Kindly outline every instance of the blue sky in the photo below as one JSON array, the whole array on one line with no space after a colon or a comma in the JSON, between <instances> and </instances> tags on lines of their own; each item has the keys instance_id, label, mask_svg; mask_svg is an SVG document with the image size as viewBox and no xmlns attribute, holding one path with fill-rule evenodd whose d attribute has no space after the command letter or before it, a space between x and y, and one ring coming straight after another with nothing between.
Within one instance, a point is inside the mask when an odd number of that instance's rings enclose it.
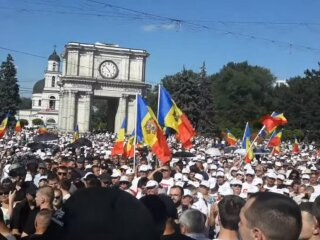
<instances>
[{"instance_id":1,"label":"blue sky","mask_svg":"<svg viewBox=\"0 0 320 240\"><path fill-rule=\"evenodd\" d=\"M226 64L231 61L239 62L247 60L250 64L266 67L279 79L286 79L302 74L306 68L317 68L317 64L320 60L320 0L270 0L266 1L248 0L160 0L120 0L116 1L92 0L0 0L0 61L3 61L8 53L12 54L18 69L18 74L23 96L30 96L33 83L42 78L47 64L47 57L53 52L53 46L57 45L57 52L62 53L65 44L72 41L90 43L101 42L118 44L123 47L146 49L150 54L147 63L147 82L155 84L165 76L177 73L184 66L197 72L204 60L209 74L216 73ZM45 57L40 58L9 51L2 48L11 49L30 53ZM134 10L138 12L127 11L123 8Z\"/></svg>"}]
</instances>

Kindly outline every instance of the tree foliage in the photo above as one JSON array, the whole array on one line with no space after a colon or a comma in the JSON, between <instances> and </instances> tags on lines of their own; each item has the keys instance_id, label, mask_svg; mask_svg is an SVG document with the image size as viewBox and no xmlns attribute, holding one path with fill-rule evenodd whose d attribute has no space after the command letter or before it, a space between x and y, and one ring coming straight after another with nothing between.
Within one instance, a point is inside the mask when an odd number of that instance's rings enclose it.
<instances>
[{"instance_id":1,"label":"tree foliage","mask_svg":"<svg viewBox=\"0 0 320 240\"><path fill-rule=\"evenodd\" d=\"M32 124L37 126L44 125L44 123L42 119L38 118L32 120Z\"/></svg>"},{"instance_id":2,"label":"tree foliage","mask_svg":"<svg viewBox=\"0 0 320 240\"><path fill-rule=\"evenodd\" d=\"M12 56L8 54L6 61L2 62L2 63L0 67L0 118L2 119L5 117L6 113L10 111L12 119L14 115L15 115L18 108L20 102L19 87L16 76L17 73Z\"/></svg>"},{"instance_id":3,"label":"tree foliage","mask_svg":"<svg viewBox=\"0 0 320 240\"><path fill-rule=\"evenodd\" d=\"M26 109L31 109L32 107L32 102L31 98L21 97L21 101L19 105L19 109L21 110Z\"/></svg>"}]
</instances>

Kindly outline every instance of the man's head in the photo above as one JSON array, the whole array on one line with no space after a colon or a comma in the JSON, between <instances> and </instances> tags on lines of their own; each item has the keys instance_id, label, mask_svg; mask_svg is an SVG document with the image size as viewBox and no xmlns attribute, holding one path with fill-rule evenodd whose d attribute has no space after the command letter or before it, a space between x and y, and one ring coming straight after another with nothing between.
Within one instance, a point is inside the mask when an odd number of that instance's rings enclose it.
<instances>
[{"instance_id":1,"label":"man's head","mask_svg":"<svg viewBox=\"0 0 320 240\"><path fill-rule=\"evenodd\" d=\"M61 208L63 202L62 199L62 193L60 189L55 189L54 192L54 196L53 205L55 209L57 209Z\"/></svg>"},{"instance_id":2,"label":"man's head","mask_svg":"<svg viewBox=\"0 0 320 240\"><path fill-rule=\"evenodd\" d=\"M59 166L57 170L57 175L59 179L60 180L67 179L68 169L67 167L63 166Z\"/></svg>"},{"instance_id":3,"label":"man's head","mask_svg":"<svg viewBox=\"0 0 320 240\"><path fill-rule=\"evenodd\" d=\"M304 202L299 205L301 211L302 219L302 229L299 238L301 240L308 240L312 238L314 236L319 235L319 230L315 221L314 222L313 211L313 203L311 202Z\"/></svg>"},{"instance_id":4,"label":"man's head","mask_svg":"<svg viewBox=\"0 0 320 240\"><path fill-rule=\"evenodd\" d=\"M54 195L53 189L49 186L48 186L40 188L38 191L37 190L35 201L36 199L36 205L41 208L43 207L47 207L46 208L52 204L53 203Z\"/></svg>"},{"instance_id":5,"label":"man's head","mask_svg":"<svg viewBox=\"0 0 320 240\"><path fill-rule=\"evenodd\" d=\"M238 227L240 219L239 215L242 207L243 207L245 203L244 199L238 196L232 195L227 195L218 203L219 215L220 222L223 229L227 229L233 231L238 231Z\"/></svg>"},{"instance_id":6,"label":"man's head","mask_svg":"<svg viewBox=\"0 0 320 240\"><path fill-rule=\"evenodd\" d=\"M52 216L52 211L48 209L41 209L37 214L35 220L35 228L38 233L44 233L46 231L50 224Z\"/></svg>"},{"instance_id":7,"label":"man's head","mask_svg":"<svg viewBox=\"0 0 320 240\"><path fill-rule=\"evenodd\" d=\"M301 214L298 205L290 198L280 194L269 192L259 192L254 194L253 194L242 209L240 215L239 232L242 239L249 240L253 239L280 240L287 240L298 239L302 225Z\"/></svg>"},{"instance_id":8,"label":"man's head","mask_svg":"<svg viewBox=\"0 0 320 240\"><path fill-rule=\"evenodd\" d=\"M181 200L183 195L183 188L182 188L179 186L173 186L172 188L171 186L170 192L170 196L172 200L176 206L177 207L181 204Z\"/></svg>"},{"instance_id":9,"label":"man's head","mask_svg":"<svg viewBox=\"0 0 320 240\"><path fill-rule=\"evenodd\" d=\"M203 233L205 229L205 223L206 219L205 215L198 210L194 209L189 209L182 213L182 214L179 219L181 233L183 234L194 233Z\"/></svg>"}]
</instances>

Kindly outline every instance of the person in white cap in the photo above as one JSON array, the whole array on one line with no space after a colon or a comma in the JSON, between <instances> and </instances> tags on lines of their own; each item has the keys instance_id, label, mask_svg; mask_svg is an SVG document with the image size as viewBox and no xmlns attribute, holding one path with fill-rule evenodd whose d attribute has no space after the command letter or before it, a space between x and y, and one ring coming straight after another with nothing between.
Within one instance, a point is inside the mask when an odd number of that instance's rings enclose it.
<instances>
[{"instance_id":1,"label":"person in white cap","mask_svg":"<svg viewBox=\"0 0 320 240\"><path fill-rule=\"evenodd\" d=\"M146 195L158 195L158 191L159 185L157 181L153 180L149 180L146 185Z\"/></svg>"},{"instance_id":2,"label":"person in white cap","mask_svg":"<svg viewBox=\"0 0 320 240\"><path fill-rule=\"evenodd\" d=\"M241 193L242 188L243 184L240 180L235 179L230 182L231 189L232 187L233 193L234 195L239 196Z\"/></svg>"},{"instance_id":3,"label":"person in white cap","mask_svg":"<svg viewBox=\"0 0 320 240\"><path fill-rule=\"evenodd\" d=\"M129 189L130 185L130 182L128 177L124 175L120 177L119 184L119 188L125 191Z\"/></svg>"},{"instance_id":4,"label":"person in white cap","mask_svg":"<svg viewBox=\"0 0 320 240\"><path fill-rule=\"evenodd\" d=\"M243 183L242 188L242 193L246 199L247 192L250 187L253 186L253 182L255 174L254 170L251 168L247 168L246 175L246 181Z\"/></svg>"},{"instance_id":5,"label":"person in white cap","mask_svg":"<svg viewBox=\"0 0 320 240\"><path fill-rule=\"evenodd\" d=\"M276 187L275 183L277 176L274 172L269 172L267 175L267 182L264 187L264 188L268 190L275 189L276 189L277 185Z\"/></svg>"}]
</instances>

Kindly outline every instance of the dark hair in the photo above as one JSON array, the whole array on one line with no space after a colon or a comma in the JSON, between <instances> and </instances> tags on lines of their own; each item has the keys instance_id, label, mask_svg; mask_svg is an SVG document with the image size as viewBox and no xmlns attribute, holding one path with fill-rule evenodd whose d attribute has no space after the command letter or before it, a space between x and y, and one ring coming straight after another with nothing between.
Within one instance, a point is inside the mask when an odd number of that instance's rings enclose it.
<instances>
[{"instance_id":1,"label":"dark hair","mask_svg":"<svg viewBox=\"0 0 320 240\"><path fill-rule=\"evenodd\" d=\"M251 204L244 213L250 227L251 228L257 227L265 234L267 239L288 240L294 239L298 239L302 226L302 219L300 210L298 205L290 198L286 196L279 194L271 192L259 192L254 194L250 197L249 201L253 199Z\"/></svg>"},{"instance_id":2,"label":"dark hair","mask_svg":"<svg viewBox=\"0 0 320 240\"><path fill-rule=\"evenodd\" d=\"M183 188L177 185L175 185L170 188L172 189L179 189L181 193L181 198L184 194L184 192Z\"/></svg>"},{"instance_id":3,"label":"dark hair","mask_svg":"<svg viewBox=\"0 0 320 240\"><path fill-rule=\"evenodd\" d=\"M101 187L101 181L97 178L94 178L90 179L86 181L87 183L87 187Z\"/></svg>"},{"instance_id":4,"label":"dark hair","mask_svg":"<svg viewBox=\"0 0 320 240\"><path fill-rule=\"evenodd\" d=\"M69 190L71 186L71 181L67 179L63 179L65 180L61 180L59 184L62 189L66 191L70 191Z\"/></svg>"},{"instance_id":5,"label":"dark hair","mask_svg":"<svg viewBox=\"0 0 320 240\"><path fill-rule=\"evenodd\" d=\"M313 203L311 202L302 202L299 206L301 212L305 211L306 212L307 212L313 216Z\"/></svg>"},{"instance_id":6,"label":"dark hair","mask_svg":"<svg viewBox=\"0 0 320 240\"><path fill-rule=\"evenodd\" d=\"M240 221L240 217L239 216L241 209L244 205L245 204L245 200L238 196L234 195L228 195L223 198L218 204L219 215L222 227L226 229L234 231L238 231L238 225Z\"/></svg>"},{"instance_id":7,"label":"dark hair","mask_svg":"<svg viewBox=\"0 0 320 240\"><path fill-rule=\"evenodd\" d=\"M315 200L313 204L313 215L316 219L318 223L319 226L320 222L320 196L318 196Z\"/></svg>"},{"instance_id":8,"label":"dark hair","mask_svg":"<svg viewBox=\"0 0 320 240\"><path fill-rule=\"evenodd\" d=\"M159 172L155 172L153 175L153 179L159 183L162 181L163 177L162 173L158 171Z\"/></svg>"},{"instance_id":9,"label":"dark hair","mask_svg":"<svg viewBox=\"0 0 320 240\"><path fill-rule=\"evenodd\" d=\"M149 180L147 177L143 177L139 179L138 184L137 183L138 188L142 188L141 187L146 185Z\"/></svg>"},{"instance_id":10,"label":"dark hair","mask_svg":"<svg viewBox=\"0 0 320 240\"><path fill-rule=\"evenodd\" d=\"M47 179L48 181L53 180L58 180L58 178L57 174L53 173L48 173Z\"/></svg>"}]
</instances>

